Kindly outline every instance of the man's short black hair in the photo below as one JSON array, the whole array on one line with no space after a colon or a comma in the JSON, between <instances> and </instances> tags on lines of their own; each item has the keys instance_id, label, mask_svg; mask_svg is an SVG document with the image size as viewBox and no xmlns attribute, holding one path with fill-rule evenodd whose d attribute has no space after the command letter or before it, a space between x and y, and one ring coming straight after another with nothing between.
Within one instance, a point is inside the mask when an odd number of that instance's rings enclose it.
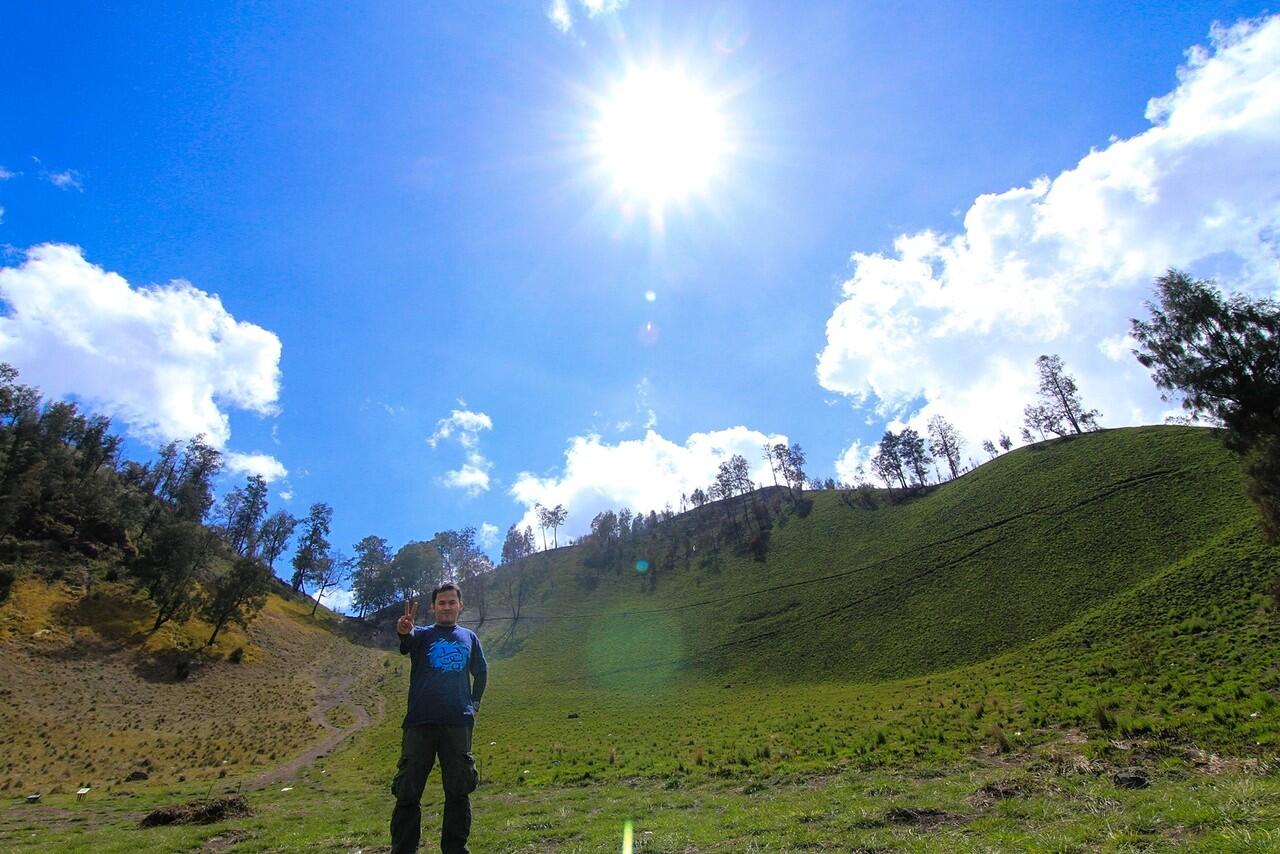
<instances>
[{"instance_id":1,"label":"man's short black hair","mask_svg":"<svg viewBox=\"0 0 1280 854\"><path fill-rule=\"evenodd\" d=\"M438 594L447 590L454 590L460 602L462 599L462 593L460 588L455 582L445 582L433 588L431 598L432 605L434 605Z\"/></svg>"}]
</instances>

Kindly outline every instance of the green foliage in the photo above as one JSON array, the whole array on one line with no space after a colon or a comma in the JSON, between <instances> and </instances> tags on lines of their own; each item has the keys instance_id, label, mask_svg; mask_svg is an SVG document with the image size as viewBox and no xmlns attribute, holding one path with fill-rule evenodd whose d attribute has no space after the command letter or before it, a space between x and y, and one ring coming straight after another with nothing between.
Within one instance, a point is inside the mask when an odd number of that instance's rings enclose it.
<instances>
[{"instance_id":1,"label":"green foliage","mask_svg":"<svg viewBox=\"0 0 1280 854\"><path fill-rule=\"evenodd\" d=\"M133 572L155 607L157 612L152 631L158 630L163 624L171 620L182 622L190 616L197 604L197 581L209 565L214 553L214 544L212 534L199 524L187 521L175 521L165 525L154 534L133 567Z\"/></svg>"},{"instance_id":2,"label":"green foliage","mask_svg":"<svg viewBox=\"0 0 1280 854\"><path fill-rule=\"evenodd\" d=\"M122 486L115 474L120 438L110 435L108 418L80 414L75 404L63 402L42 403L38 390L17 383L17 371L7 364L0 364L0 536L12 543L18 540L52 541L67 549L94 556L105 547L123 547L127 540L125 531L132 521L128 512L136 503L122 499Z\"/></svg>"},{"instance_id":3,"label":"green foliage","mask_svg":"<svg viewBox=\"0 0 1280 854\"><path fill-rule=\"evenodd\" d=\"M1193 419L1205 416L1227 427L1229 444L1242 454L1246 487L1260 513L1263 531L1272 543L1280 540L1280 305L1270 299L1252 300L1243 295L1224 297L1211 280L1196 280L1181 271L1172 270L1156 280L1158 304L1148 303L1150 321L1132 320L1132 332L1139 345L1136 355L1140 363L1153 370L1153 381L1163 390L1178 397Z\"/></svg>"},{"instance_id":4,"label":"green foliage","mask_svg":"<svg viewBox=\"0 0 1280 854\"><path fill-rule=\"evenodd\" d=\"M243 627L264 607L274 577L268 568L255 559L242 557L236 559L227 571L213 576L205 584L205 593L200 606L200 616L213 626L214 630L205 645L212 645L220 631L231 621Z\"/></svg>"},{"instance_id":5,"label":"green foliage","mask_svg":"<svg viewBox=\"0 0 1280 854\"><path fill-rule=\"evenodd\" d=\"M202 523L213 503L213 478L222 469L223 463L220 452L206 442L204 435L200 435L189 440L183 449L182 457L176 468L160 486L161 494L165 496L179 520Z\"/></svg>"},{"instance_id":6,"label":"green foliage","mask_svg":"<svg viewBox=\"0 0 1280 854\"><path fill-rule=\"evenodd\" d=\"M1194 416L1208 415L1240 438L1280 433L1280 305L1271 300L1252 300L1243 295L1224 297L1211 280L1196 280L1182 272L1172 269L1155 281L1158 303L1148 303L1150 321L1132 320L1132 331L1139 344L1137 359L1152 371L1156 386L1179 397L1184 408Z\"/></svg>"},{"instance_id":7,"label":"green foliage","mask_svg":"<svg viewBox=\"0 0 1280 854\"><path fill-rule=\"evenodd\" d=\"M324 562L331 547L328 539L333 512L331 507L322 501L312 504L307 518L301 521L302 531L299 545L292 562L294 572L291 581L292 589L296 592L317 579L324 568Z\"/></svg>"},{"instance_id":8,"label":"green foliage","mask_svg":"<svg viewBox=\"0 0 1280 854\"><path fill-rule=\"evenodd\" d=\"M1061 357L1055 354L1038 356L1036 363L1039 374L1039 404L1026 407L1024 412L1026 427L1039 431L1043 439L1045 432L1060 436L1098 429L1096 419L1099 414L1096 410L1086 410L1080 399L1078 388L1073 377L1066 373Z\"/></svg>"},{"instance_id":9,"label":"green foliage","mask_svg":"<svg viewBox=\"0 0 1280 854\"><path fill-rule=\"evenodd\" d=\"M1280 433L1260 436L1250 442L1242 457L1242 467L1246 492L1257 508L1262 529L1269 542L1280 542Z\"/></svg>"},{"instance_id":10,"label":"green foliage","mask_svg":"<svg viewBox=\"0 0 1280 854\"><path fill-rule=\"evenodd\" d=\"M285 510L280 510L266 517L258 533L259 557L269 567L274 568L274 562L285 550L299 521Z\"/></svg>"},{"instance_id":11,"label":"green foliage","mask_svg":"<svg viewBox=\"0 0 1280 854\"><path fill-rule=\"evenodd\" d=\"M396 599L397 591L391 573L392 557L387 541L382 537L371 535L360 540L354 547L356 561L352 581L352 590L354 601L361 615L391 605Z\"/></svg>"},{"instance_id":12,"label":"green foliage","mask_svg":"<svg viewBox=\"0 0 1280 854\"><path fill-rule=\"evenodd\" d=\"M258 555L261 529L268 507L266 479L256 474L248 477L245 486L233 488L224 497L218 514L220 523L218 529L225 541L236 555L254 557Z\"/></svg>"},{"instance_id":13,"label":"green foliage","mask_svg":"<svg viewBox=\"0 0 1280 854\"><path fill-rule=\"evenodd\" d=\"M390 571L393 587L399 596L406 598L417 596L429 595L431 590L444 580L444 565L439 551L435 543L428 541L414 541L406 544L399 549L392 561Z\"/></svg>"}]
</instances>

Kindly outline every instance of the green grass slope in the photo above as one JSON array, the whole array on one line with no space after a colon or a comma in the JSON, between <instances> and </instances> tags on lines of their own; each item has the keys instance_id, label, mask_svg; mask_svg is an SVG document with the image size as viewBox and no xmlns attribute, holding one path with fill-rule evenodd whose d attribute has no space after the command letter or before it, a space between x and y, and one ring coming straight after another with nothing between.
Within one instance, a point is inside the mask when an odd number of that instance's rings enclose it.
<instances>
[{"instance_id":1,"label":"green grass slope","mask_svg":"<svg viewBox=\"0 0 1280 854\"><path fill-rule=\"evenodd\" d=\"M811 493L815 505L806 518L790 517L774 529L766 561L727 553L715 561L695 560L662 578L653 592L637 573L609 577L592 593L584 593L572 581L582 571L575 548L556 551L553 579L526 625L535 625L512 664L554 681L618 686L638 676L647 684L694 670L765 682L870 681L918 674L983 660L1055 630L1195 551L1252 514L1242 496L1236 464L1209 429L1154 427L1100 432L1014 451L916 500L876 510L851 509L830 492Z\"/></svg>"}]
</instances>

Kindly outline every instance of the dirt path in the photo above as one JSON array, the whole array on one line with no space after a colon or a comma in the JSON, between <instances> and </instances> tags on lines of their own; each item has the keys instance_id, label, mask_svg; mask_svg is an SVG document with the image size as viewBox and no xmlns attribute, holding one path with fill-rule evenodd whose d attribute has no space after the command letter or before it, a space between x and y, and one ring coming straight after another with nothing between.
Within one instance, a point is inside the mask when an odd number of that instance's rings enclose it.
<instances>
[{"instance_id":1,"label":"dirt path","mask_svg":"<svg viewBox=\"0 0 1280 854\"><path fill-rule=\"evenodd\" d=\"M354 700L351 689L356 677L351 672L317 673L316 701L311 710L311 718L328 732L323 739L292 759L247 781L246 786L252 789L261 788L284 781L295 779L301 771L332 751L348 739L364 729L381 721L385 713L385 704L381 691L374 690L375 704L372 715L367 708ZM327 718L330 712L341 707L350 711L355 720L347 727L337 727Z\"/></svg>"}]
</instances>

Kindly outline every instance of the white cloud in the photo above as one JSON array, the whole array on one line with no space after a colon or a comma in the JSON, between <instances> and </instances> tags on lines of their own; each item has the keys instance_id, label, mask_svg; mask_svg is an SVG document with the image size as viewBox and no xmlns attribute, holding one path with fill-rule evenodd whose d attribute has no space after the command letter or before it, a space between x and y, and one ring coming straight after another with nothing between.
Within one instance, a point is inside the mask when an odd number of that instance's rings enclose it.
<instances>
[{"instance_id":1,"label":"white cloud","mask_svg":"<svg viewBox=\"0 0 1280 854\"><path fill-rule=\"evenodd\" d=\"M289 502L294 498L294 493L291 488L281 491L278 496L284 501Z\"/></svg>"},{"instance_id":2,"label":"white cloud","mask_svg":"<svg viewBox=\"0 0 1280 854\"><path fill-rule=\"evenodd\" d=\"M343 614L349 614L354 608L354 593L350 590L334 588L324 592L320 598L320 603L332 611Z\"/></svg>"},{"instance_id":3,"label":"white cloud","mask_svg":"<svg viewBox=\"0 0 1280 854\"><path fill-rule=\"evenodd\" d=\"M460 468L446 472L440 479L446 487L462 489L469 495L474 496L489 489L492 463L478 451L479 432L492 429L492 420L486 413L455 408L448 417L438 421L435 432L425 441L434 449L442 440L456 441L466 452L466 460Z\"/></svg>"},{"instance_id":4,"label":"white cloud","mask_svg":"<svg viewBox=\"0 0 1280 854\"><path fill-rule=\"evenodd\" d=\"M573 22L572 15L567 0L553 0L547 9L546 13L549 19L555 27L563 33L568 31L572 28Z\"/></svg>"},{"instance_id":5,"label":"white cloud","mask_svg":"<svg viewBox=\"0 0 1280 854\"><path fill-rule=\"evenodd\" d=\"M224 449L231 435L226 409L239 408L266 415L274 414L280 386L280 341L272 332L230 316L217 297L180 280L162 286L133 287L124 278L87 262L77 246L46 244L30 248L21 266L0 268L0 295L9 310L0 320L0 358L20 369L23 380L52 398L78 397L96 410L126 423L131 434L145 441L184 439L203 433L211 444ZM249 455L263 465L264 455Z\"/></svg>"},{"instance_id":6,"label":"white cloud","mask_svg":"<svg viewBox=\"0 0 1280 854\"><path fill-rule=\"evenodd\" d=\"M552 0L546 10L546 15L555 27L563 33L567 33L573 28L574 16L569 0ZM590 18L595 18L601 15L615 13L627 5L628 0L578 0L582 10Z\"/></svg>"},{"instance_id":7,"label":"white cloud","mask_svg":"<svg viewBox=\"0 0 1280 854\"><path fill-rule=\"evenodd\" d=\"M1212 47L1191 49L1175 90L1148 103L1150 129L1091 152L1055 178L1039 178L1027 186L979 197L965 214L963 234L941 234L930 231L899 235L891 253L854 253L852 277L843 284L843 299L827 322L827 342L818 359L817 376L822 387L851 396L858 405L873 404L882 418L905 417L919 430L934 412L947 416L968 439L970 452L1003 429L1016 436L1023 406L1035 398L1035 357L1056 351L1077 380L1086 404L1101 410L1105 426L1159 421L1165 410L1145 370L1127 353L1129 317L1144 317L1153 279L1172 266L1215 277L1226 287L1261 294L1275 288L1280 271L1280 172L1268 164L1280 163L1280 21L1280 17L1211 31Z\"/></svg>"},{"instance_id":8,"label":"white cloud","mask_svg":"<svg viewBox=\"0 0 1280 854\"><path fill-rule=\"evenodd\" d=\"M836 480L841 483L854 484L869 477L867 465L874 447L864 447L861 442L855 440L835 461Z\"/></svg>"},{"instance_id":9,"label":"white cloud","mask_svg":"<svg viewBox=\"0 0 1280 854\"><path fill-rule=\"evenodd\" d=\"M18 174L11 171L0 165L0 181L12 179Z\"/></svg>"},{"instance_id":10,"label":"white cloud","mask_svg":"<svg viewBox=\"0 0 1280 854\"><path fill-rule=\"evenodd\" d=\"M384 401L366 398L361 404L360 408L361 412L373 409L378 409L392 417L404 413L405 409L403 406L395 406Z\"/></svg>"},{"instance_id":11,"label":"white cloud","mask_svg":"<svg viewBox=\"0 0 1280 854\"><path fill-rule=\"evenodd\" d=\"M1126 363L1135 356L1133 354L1140 344L1129 332L1106 337L1098 342L1099 351L1110 360L1114 362Z\"/></svg>"},{"instance_id":12,"label":"white cloud","mask_svg":"<svg viewBox=\"0 0 1280 854\"><path fill-rule=\"evenodd\" d=\"M652 385L648 377L643 377L636 386L636 410L646 417L642 428L647 431L657 428L658 416L650 401Z\"/></svg>"},{"instance_id":13,"label":"white cloud","mask_svg":"<svg viewBox=\"0 0 1280 854\"><path fill-rule=\"evenodd\" d=\"M58 188L66 190L72 189L83 192L83 185L79 173L75 170L69 169L60 172L52 173L48 173L46 177L48 181Z\"/></svg>"},{"instance_id":14,"label":"white cloud","mask_svg":"<svg viewBox=\"0 0 1280 854\"><path fill-rule=\"evenodd\" d=\"M483 522L479 529L477 539L481 548L487 550L493 548L498 542L500 530L497 525L487 522Z\"/></svg>"},{"instance_id":15,"label":"white cloud","mask_svg":"<svg viewBox=\"0 0 1280 854\"><path fill-rule=\"evenodd\" d=\"M491 480L489 472L493 464L478 453L472 453L467 456L467 460L459 469L447 471L441 478L441 482L447 487L462 489L470 496L475 496L489 489Z\"/></svg>"},{"instance_id":16,"label":"white cloud","mask_svg":"<svg viewBox=\"0 0 1280 854\"><path fill-rule=\"evenodd\" d=\"M581 0L581 4L587 12L589 17L595 17L601 14L608 14L613 13L621 9L627 5L628 0Z\"/></svg>"},{"instance_id":17,"label":"white cloud","mask_svg":"<svg viewBox=\"0 0 1280 854\"><path fill-rule=\"evenodd\" d=\"M527 509L518 524L539 530L534 505L564 506L570 513L561 535L577 536L588 531L590 520L604 509L662 510L668 502L678 510L680 496L701 488L705 490L712 483L720 463L736 453L745 457L752 465L752 478L758 483L773 482L762 452L762 445L788 441L784 435L767 435L742 426L692 435L681 446L650 430L643 439L626 440L610 445L595 434L571 438L560 474L542 477L526 472L520 473L509 493Z\"/></svg>"},{"instance_id":18,"label":"white cloud","mask_svg":"<svg viewBox=\"0 0 1280 854\"><path fill-rule=\"evenodd\" d=\"M286 477L288 472L284 465L270 455L259 453L250 454L235 452L225 452L224 457L226 468L232 474L260 475L269 483Z\"/></svg>"},{"instance_id":19,"label":"white cloud","mask_svg":"<svg viewBox=\"0 0 1280 854\"><path fill-rule=\"evenodd\" d=\"M426 440L433 449L442 440L456 438L464 448L474 448L478 441L479 432L492 429L492 421L486 413L454 409L448 417L438 421L435 432Z\"/></svg>"}]
</instances>

